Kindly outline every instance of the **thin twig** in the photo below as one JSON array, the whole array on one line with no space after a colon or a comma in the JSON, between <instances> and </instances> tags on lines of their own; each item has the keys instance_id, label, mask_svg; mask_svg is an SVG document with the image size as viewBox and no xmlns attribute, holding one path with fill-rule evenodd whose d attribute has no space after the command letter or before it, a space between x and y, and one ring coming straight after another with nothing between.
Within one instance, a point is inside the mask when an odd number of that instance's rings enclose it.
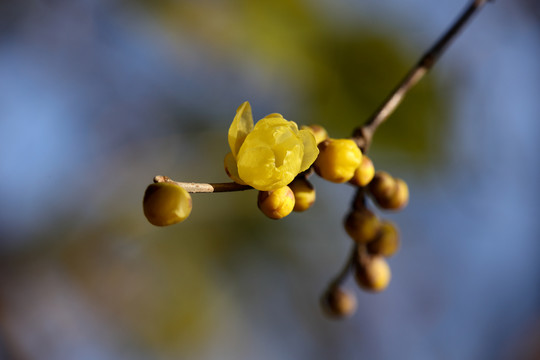
<instances>
[{"instance_id":1,"label":"thin twig","mask_svg":"<svg viewBox=\"0 0 540 360\"><path fill-rule=\"evenodd\" d=\"M353 132L353 138L361 149L366 152L371 144L372 138L376 130L394 111L401 102L407 93L434 65L451 42L476 12L490 0L476 0L471 2L468 6L448 30L443 35L422 57L384 101L381 105L366 122L363 126L356 128Z\"/></svg>"},{"instance_id":2,"label":"thin twig","mask_svg":"<svg viewBox=\"0 0 540 360\"><path fill-rule=\"evenodd\" d=\"M331 282L328 287L328 289L339 287L347 278L349 274L353 267L357 253L358 249L356 244L352 246L350 251L349 256L342 269Z\"/></svg>"},{"instance_id":3,"label":"thin twig","mask_svg":"<svg viewBox=\"0 0 540 360\"><path fill-rule=\"evenodd\" d=\"M253 189L251 186L246 185L242 185L234 182L226 183L198 183L178 182L173 180L166 176L157 175L153 178L154 183L164 182L173 183L183 188L190 193L205 193L224 192L228 192L248 190Z\"/></svg>"}]
</instances>

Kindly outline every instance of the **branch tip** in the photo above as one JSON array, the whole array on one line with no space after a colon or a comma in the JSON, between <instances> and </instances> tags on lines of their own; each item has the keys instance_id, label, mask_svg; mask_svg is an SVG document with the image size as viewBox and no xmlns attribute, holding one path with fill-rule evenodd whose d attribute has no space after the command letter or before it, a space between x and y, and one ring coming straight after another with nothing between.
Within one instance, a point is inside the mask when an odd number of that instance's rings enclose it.
<instances>
[{"instance_id":1,"label":"branch tip","mask_svg":"<svg viewBox=\"0 0 540 360\"><path fill-rule=\"evenodd\" d=\"M410 89L431 69L448 46L469 21L474 14L484 5L488 2L494 2L494 0L473 0L442 36L435 43L430 49L423 54L418 62L388 96L370 118L366 121L364 125L356 128L353 132L353 137L364 152L367 151L371 143L373 135L378 127L391 115L401 102Z\"/></svg>"}]
</instances>

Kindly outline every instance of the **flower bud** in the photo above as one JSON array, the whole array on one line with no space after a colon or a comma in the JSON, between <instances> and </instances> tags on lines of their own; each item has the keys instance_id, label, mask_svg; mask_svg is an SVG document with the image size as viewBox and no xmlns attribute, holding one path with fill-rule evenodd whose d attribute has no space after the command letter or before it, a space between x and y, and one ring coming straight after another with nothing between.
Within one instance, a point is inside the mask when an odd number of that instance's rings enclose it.
<instances>
[{"instance_id":1,"label":"flower bud","mask_svg":"<svg viewBox=\"0 0 540 360\"><path fill-rule=\"evenodd\" d=\"M290 214L295 206L295 196L292 190L288 186L284 186L275 190L267 191L260 191L258 195L258 207L265 215L272 219L280 219Z\"/></svg>"},{"instance_id":2,"label":"flower bud","mask_svg":"<svg viewBox=\"0 0 540 360\"><path fill-rule=\"evenodd\" d=\"M350 316L355 312L357 305L356 297L350 292L342 288L336 287L331 287L324 293L321 299L321 305L325 313L329 316L336 318L342 318Z\"/></svg>"},{"instance_id":3,"label":"flower bud","mask_svg":"<svg viewBox=\"0 0 540 360\"><path fill-rule=\"evenodd\" d=\"M298 177L288 185L294 193L295 203L293 211L300 212L304 211L310 208L314 204L316 197L316 192L312 184L308 180L303 177Z\"/></svg>"},{"instance_id":4,"label":"flower bud","mask_svg":"<svg viewBox=\"0 0 540 360\"><path fill-rule=\"evenodd\" d=\"M390 197L395 191L396 185L396 181L391 175L384 171L377 171L374 176L372 180L369 184L369 189L371 193L375 199L386 199Z\"/></svg>"},{"instance_id":5,"label":"flower bud","mask_svg":"<svg viewBox=\"0 0 540 360\"><path fill-rule=\"evenodd\" d=\"M317 174L326 180L337 183L343 183L349 181L353 176L356 169L362 162L362 153L354 141L349 139L328 139L318 145L320 153L314 163L314 168Z\"/></svg>"},{"instance_id":6,"label":"flower bud","mask_svg":"<svg viewBox=\"0 0 540 360\"><path fill-rule=\"evenodd\" d=\"M369 189L374 198L374 199L378 206L384 209L395 210L401 209L407 205L409 200L409 192L407 184L401 179L397 179L385 172L381 171L377 171L373 179L369 185Z\"/></svg>"},{"instance_id":7,"label":"flower bud","mask_svg":"<svg viewBox=\"0 0 540 360\"><path fill-rule=\"evenodd\" d=\"M400 244L400 240L398 231L396 227L392 222L388 221L382 221L380 227L379 234L376 239L367 244L367 249L370 254L383 256L387 257L391 256L396 253L399 248Z\"/></svg>"},{"instance_id":8,"label":"flower bud","mask_svg":"<svg viewBox=\"0 0 540 360\"><path fill-rule=\"evenodd\" d=\"M403 208L408 204L409 198L409 191L408 186L404 180L400 179L396 179L396 189L395 191L385 204L384 208L394 210L399 210Z\"/></svg>"},{"instance_id":9,"label":"flower bud","mask_svg":"<svg viewBox=\"0 0 540 360\"><path fill-rule=\"evenodd\" d=\"M324 127L323 127L319 125L311 125L307 126L302 126L301 129L306 129L310 131L313 135L315 137L316 143L317 145L324 141L324 140L328 139L328 134Z\"/></svg>"},{"instance_id":10,"label":"flower bud","mask_svg":"<svg viewBox=\"0 0 540 360\"><path fill-rule=\"evenodd\" d=\"M172 183L161 182L149 185L145 192L143 200L143 211L145 216L151 224L158 226L165 226L175 224L184 221L190 215L192 208L192 200L190 195L184 188Z\"/></svg>"},{"instance_id":11,"label":"flower bud","mask_svg":"<svg viewBox=\"0 0 540 360\"><path fill-rule=\"evenodd\" d=\"M350 183L356 186L362 187L368 185L372 180L374 176L375 172L373 163L370 158L365 155L362 157L362 161L359 167L355 171Z\"/></svg>"},{"instance_id":12,"label":"flower bud","mask_svg":"<svg viewBox=\"0 0 540 360\"><path fill-rule=\"evenodd\" d=\"M380 256L374 256L372 257L367 257L357 262L355 270L355 278L358 285L364 289L367 290L376 292L384 290L389 284L391 277L390 267L384 258Z\"/></svg>"},{"instance_id":13,"label":"flower bud","mask_svg":"<svg viewBox=\"0 0 540 360\"><path fill-rule=\"evenodd\" d=\"M350 237L357 243L367 243L375 239L378 235L380 224L379 220L374 213L367 209L362 209L360 210L355 210L350 212L347 216L344 223L345 229Z\"/></svg>"}]
</instances>

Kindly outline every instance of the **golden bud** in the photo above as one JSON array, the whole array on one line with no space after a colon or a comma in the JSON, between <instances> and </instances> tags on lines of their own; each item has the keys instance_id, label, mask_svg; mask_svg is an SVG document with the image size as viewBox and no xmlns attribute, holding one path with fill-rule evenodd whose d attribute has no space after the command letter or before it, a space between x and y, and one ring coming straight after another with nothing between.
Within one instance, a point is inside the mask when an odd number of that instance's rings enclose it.
<instances>
[{"instance_id":1,"label":"golden bud","mask_svg":"<svg viewBox=\"0 0 540 360\"><path fill-rule=\"evenodd\" d=\"M396 179L396 190L392 195L387 201L384 208L394 210L399 210L403 208L408 204L409 198L409 191L408 186L404 180L400 179Z\"/></svg>"},{"instance_id":2,"label":"golden bud","mask_svg":"<svg viewBox=\"0 0 540 360\"><path fill-rule=\"evenodd\" d=\"M151 224L158 226L165 226L175 224L184 221L190 215L192 208L192 200L190 195L184 188L172 183L161 182L149 185L145 192L143 200L143 211L145 216Z\"/></svg>"},{"instance_id":3,"label":"golden bud","mask_svg":"<svg viewBox=\"0 0 540 360\"><path fill-rule=\"evenodd\" d=\"M367 243L375 239L379 233L380 222L376 215L368 209L362 209L358 210L354 210L349 213L346 218L344 224L345 229L349 236L357 243Z\"/></svg>"},{"instance_id":4,"label":"golden bud","mask_svg":"<svg viewBox=\"0 0 540 360\"><path fill-rule=\"evenodd\" d=\"M362 153L354 141L349 139L328 139L318 145L319 150L319 154L313 165L315 170L318 175L327 180L336 183L343 183L349 181L353 176L356 169L362 163Z\"/></svg>"},{"instance_id":5,"label":"golden bud","mask_svg":"<svg viewBox=\"0 0 540 360\"><path fill-rule=\"evenodd\" d=\"M316 192L312 184L306 179L302 177L298 177L292 182L288 185L294 193L295 200L294 211L299 212L304 211L308 209L314 204L316 197Z\"/></svg>"},{"instance_id":6,"label":"golden bud","mask_svg":"<svg viewBox=\"0 0 540 360\"><path fill-rule=\"evenodd\" d=\"M272 219L280 219L290 214L295 206L295 196L292 190L288 186L284 186L275 190L267 191L259 191L258 198L258 207L265 215Z\"/></svg>"},{"instance_id":7,"label":"golden bud","mask_svg":"<svg viewBox=\"0 0 540 360\"><path fill-rule=\"evenodd\" d=\"M313 135L315 139L317 145L324 141L324 140L328 139L328 134L325 128L319 125L313 125L305 126L305 125L301 127L302 130L305 129L310 131Z\"/></svg>"},{"instance_id":8,"label":"golden bud","mask_svg":"<svg viewBox=\"0 0 540 360\"><path fill-rule=\"evenodd\" d=\"M367 185L371 182L373 178L375 173L375 169L372 160L368 157L365 154L362 158L362 162L359 167L355 171L350 183L356 186L362 187Z\"/></svg>"},{"instance_id":9,"label":"golden bud","mask_svg":"<svg viewBox=\"0 0 540 360\"><path fill-rule=\"evenodd\" d=\"M401 209L407 205L409 200L409 190L407 184L401 179L397 179L385 172L381 171L377 171L373 179L369 185L369 189L374 199L378 206L384 209L395 210Z\"/></svg>"},{"instance_id":10,"label":"golden bud","mask_svg":"<svg viewBox=\"0 0 540 360\"><path fill-rule=\"evenodd\" d=\"M399 248L400 244L399 232L396 227L392 222L388 221L382 221L380 227L379 234L376 239L367 244L368 252L374 255L380 255L386 257L391 256L396 253Z\"/></svg>"},{"instance_id":11,"label":"golden bud","mask_svg":"<svg viewBox=\"0 0 540 360\"><path fill-rule=\"evenodd\" d=\"M395 180L391 175L384 171L379 170L375 174L372 180L369 184L369 189L372 195L377 199L385 199L390 197L395 191L396 184Z\"/></svg>"},{"instance_id":12,"label":"golden bud","mask_svg":"<svg viewBox=\"0 0 540 360\"><path fill-rule=\"evenodd\" d=\"M344 289L337 287L332 287L323 294L321 301L321 305L325 313L329 316L336 318L342 318L350 316L355 312L357 305L356 297L350 292Z\"/></svg>"},{"instance_id":13,"label":"golden bud","mask_svg":"<svg viewBox=\"0 0 540 360\"><path fill-rule=\"evenodd\" d=\"M357 262L355 270L355 278L359 286L366 290L377 292L385 289L389 284L391 277L390 267L384 258L380 256L375 256L371 257L366 257Z\"/></svg>"}]
</instances>

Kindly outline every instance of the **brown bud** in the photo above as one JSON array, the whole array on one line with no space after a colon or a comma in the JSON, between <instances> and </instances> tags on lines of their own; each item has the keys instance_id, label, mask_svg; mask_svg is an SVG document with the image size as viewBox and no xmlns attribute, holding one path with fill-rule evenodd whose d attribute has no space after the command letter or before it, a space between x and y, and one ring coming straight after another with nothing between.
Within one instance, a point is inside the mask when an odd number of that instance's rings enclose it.
<instances>
[{"instance_id":1,"label":"brown bud","mask_svg":"<svg viewBox=\"0 0 540 360\"><path fill-rule=\"evenodd\" d=\"M379 231L380 222L376 215L368 209L362 208L364 209L354 210L349 213L346 218L344 224L345 229L350 237L357 243L367 243L375 239Z\"/></svg>"},{"instance_id":2,"label":"brown bud","mask_svg":"<svg viewBox=\"0 0 540 360\"><path fill-rule=\"evenodd\" d=\"M324 293L321 299L321 305L325 313L329 316L336 318L342 318L350 316L355 312L357 305L356 297L350 292L342 288L336 287L331 287Z\"/></svg>"},{"instance_id":3,"label":"brown bud","mask_svg":"<svg viewBox=\"0 0 540 360\"><path fill-rule=\"evenodd\" d=\"M388 221L382 221L380 227L379 234L376 239L367 244L367 249L370 254L383 256L387 257L391 256L396 253L399 248L400 244L399 234L397 228L392 222Z\"/></svg>"},{"instance_id":4,"label":"brown bud","mask_svg":"<svg viewBox=\"0 0 540 360\"><path fill-rule=\"evenodd\" d=\"M384 290L389 284L391 277L390 267L384 258L380 256L364 256L356 263L355 270L355 278L358 285L364 289L367 290L376 292Z\"/></svg>"},{"instance_id":5,"label":"brown bud","mask_svg":"<svg viewBox=\"0 0 540 360\"><path fill-rule=\"evenodd\" d=\"M388 173L384 171L377 171L374 176L372 180L369 184L369 189L372 195L377 199L384 199L390 197L395 191L396 184L394 178Z\"/></svg>"},{"instance_id":6,"label":"brown bud","mask_svg":"<svg viewBox=\"0 0 540 360\"><path fill-rule=\"evenodd\" d=\"M381 171L377 171L373 179L369 185L369 189L377 205L382 209L395 210L399 210L406 206L409 200L409 192L407 184L401 179L394 178L386 172Z\"/></svg>"},{"instance_id":7,"label":"brown bud","mask_svg":"<svg viewBox=\"0 0 540 360\"><path fill-rule=\"evenodd\" d=\"M400 179L396 179L396 189L392 196L387 200L385 209L398 210L404 208L408 204L409 198L409 191L408 186L404 180Z\"/></svg>"}]
</instances>

